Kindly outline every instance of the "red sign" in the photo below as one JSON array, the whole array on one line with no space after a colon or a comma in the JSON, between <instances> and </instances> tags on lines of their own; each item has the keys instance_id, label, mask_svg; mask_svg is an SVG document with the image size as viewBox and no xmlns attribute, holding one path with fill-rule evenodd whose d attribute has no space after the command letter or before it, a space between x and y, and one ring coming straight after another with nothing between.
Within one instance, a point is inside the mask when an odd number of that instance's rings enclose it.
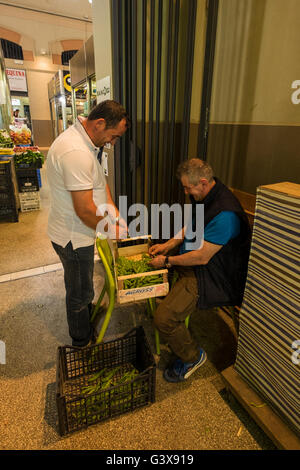
<instances>
[{"instance_id":1,"label":"red sign","mask_svg":"<svg viewBox=\"0 0 300 470\"><path fill-rule=\"evenodd\" d=\"M18 69L11 69L7 68L6 71L9 83L9 87L11 91L15 91L26 92L28 91L27 88L26 71Z\"/></svg>"}]
</instances>

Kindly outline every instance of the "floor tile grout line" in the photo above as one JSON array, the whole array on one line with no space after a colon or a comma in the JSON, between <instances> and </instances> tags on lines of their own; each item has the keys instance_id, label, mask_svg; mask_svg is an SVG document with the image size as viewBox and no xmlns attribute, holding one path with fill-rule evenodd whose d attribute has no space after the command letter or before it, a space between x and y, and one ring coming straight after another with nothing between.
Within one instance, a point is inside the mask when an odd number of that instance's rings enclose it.
<instances>
[{"instance_id":1,"label":"floor tile grout line","mask_svg":"<svg viewBox=\"0 0 300 470\"><path fill-rule=\"evenodd\" d=\"M0 275L0 283L6 282L32 277L39 275L48 273L58 271L62 269L62 267L61 263L54 263L56 264L38 267L6 274L2 275ZM48 269L52 267L52 266L56 266L56 268L52 269ZM22 273L24 274L19 274Z\"/></svg>"},{"instance_id":2,"label":"floor tile grout line","mask_svg":"<svg viewBox=\"0 0 300 470\"><path fill-rule=\"evenodd\" d=\"M47 265L39 267L27 269L27 270L16 271L16 272L4 274L5 275L0 275L0 283L8 282L26 278L33 277L39 275L62 270L63 268L61 263L54 263L56 264ZM93 257L95 261L99 259L97 254ZM58 267L53 269L50 268L54 266ZM19 273L25 273L22 275L18 276ZM37 272L34 273L35 269Z\"/></svg>"}]
</instances>

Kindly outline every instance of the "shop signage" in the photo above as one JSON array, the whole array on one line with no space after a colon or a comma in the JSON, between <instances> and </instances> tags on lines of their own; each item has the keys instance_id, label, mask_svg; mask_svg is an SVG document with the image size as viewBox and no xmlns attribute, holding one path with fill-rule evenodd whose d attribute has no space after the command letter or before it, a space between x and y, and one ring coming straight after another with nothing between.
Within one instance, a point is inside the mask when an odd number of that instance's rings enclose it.
<instances>
[{"instance_id":1,"label":"shop signage","mask_svg":"<svg viewBox=\"0 0 300 470\"><path fill-rule=\"evenodd\" d=\"M63 71L63 78L64 88L67 93L71 93L71 77L69 72L65 71Z\"/></svg>"},{"instance_id":2,"label":"shop signage","mask_svg":"<svg viewBox=\"0 0 300 470\"><path fill-rule=\"evenodd\" d=\"M6 72L8 78L10 91L24 92L28 91L27 87L26 72L25 70L17 69L12 69L8 68L7 67Z\"/></svg>"},{"instance_id":3,"label":"shop signage","mask_svg":"<svg viewBox=\"0 0 300 470\"><path fill-rule=\"evenodd\" d=\"M99 103L105 100L110 99L111 99L111 93L110 80L110 76L109 76L97 81L96 85L97 87L97 103Z\"/></svg>"}]
</instances>

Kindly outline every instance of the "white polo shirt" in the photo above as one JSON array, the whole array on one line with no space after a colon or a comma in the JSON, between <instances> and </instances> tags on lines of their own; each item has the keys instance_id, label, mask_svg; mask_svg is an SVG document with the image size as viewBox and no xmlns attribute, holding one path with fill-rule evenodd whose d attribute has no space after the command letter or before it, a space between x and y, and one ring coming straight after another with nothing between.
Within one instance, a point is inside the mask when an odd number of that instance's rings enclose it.
<instances>
[{"instance_id":1,"label":"white polo shirt","mask_svg":"<svg viewBox=\"0 0 300 470\"><path fill-rule=\"evenodd\" d=\"M52 241L64 248L71 240L74 249L91 245L95 242L95 231L83 223L75 212L70 191L86 190L93 189L93 199L96 206L107 203L106 186L106 179L102 168L97 158L100 149L95 146L78 119L76 123L58 136L51 146L48 152L46 164L47 170L47 178L50 190L51 206L48 221L48 235Z\"/></svg>"}]
</instances>

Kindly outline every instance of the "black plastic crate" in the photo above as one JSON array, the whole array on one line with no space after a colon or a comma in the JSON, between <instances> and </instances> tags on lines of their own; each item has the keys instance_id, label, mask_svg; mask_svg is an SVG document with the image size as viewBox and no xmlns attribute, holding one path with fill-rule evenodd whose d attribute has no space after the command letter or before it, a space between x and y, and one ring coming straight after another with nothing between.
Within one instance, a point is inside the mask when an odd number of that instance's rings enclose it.
<instances>
[{"instance_id":1,"label":"black plastic crate","mask_svg":"<svg viewBox=\"0 0 300 470\"><path fill-rule=\"evenodd\" d=\"M0 172L0 192L6 192L11 190L12 183L11 182L11 178L9 174L1 174Z\"/></svg>"},{"instance_id":2,"label":"black plastic crate","mask_svg":"<svg viewBox=\"0 0 300 470\"><path fill-rule=\"evenodd\" d=\"M57 379L56 383L57 391L56 397L59 422L59 433L63 435L86 428L90 425L118 416L149 404L155 402L156 364L143 328L139 327L132 330L123 337L112 341L98 344L85 348L78 348L70 346L59 347L57 355Z\"/></svg>"},{"instance_id":3,"label":"black plastic crate","mask_svg":"<svg viewBox=\"0 0 300 470\"><path fill-rule=\"evenodd\" d=\"M5 221L18 222L19 218L18 215L18 211L15 205L11 204L3 205L5 204L0 204L0 221Z\"/></svg>"},{"instance_id":4,"label":"black plastic crate","mask_svg":"<svg viewBox=\"0 0 300 470\"><path fill-rule=\"evenodd\" d=\"M0 176L10 176L11 173L10 168L10 164L8 161L8 163L6 162L2 162L0 166Z\"/></svg>"},{"instance_id":5,"label":"black plastic crate","mask_svg":"<svg viewBox=\"0 0 300 470\"><path fill-rule=\"evenodd\" d=\"M19 192L36 191L40 190L39 189L39 183L38 179L37 170L33 168L17 168L16 171L18 184Z\"/></svg>"},{"instance_id":6,"label":"black plastic crate","mask_svg":"<svg viewBox=\"0 0 300 470\"><path fill-rule=\"evenodd\" d=\"M15 204L15 199L14 194L12 191L8 190L9 191L5 192L0 191L0 207L5 206L9 206L13 207L17 204Z\"/></svg>"}]
</instances>

